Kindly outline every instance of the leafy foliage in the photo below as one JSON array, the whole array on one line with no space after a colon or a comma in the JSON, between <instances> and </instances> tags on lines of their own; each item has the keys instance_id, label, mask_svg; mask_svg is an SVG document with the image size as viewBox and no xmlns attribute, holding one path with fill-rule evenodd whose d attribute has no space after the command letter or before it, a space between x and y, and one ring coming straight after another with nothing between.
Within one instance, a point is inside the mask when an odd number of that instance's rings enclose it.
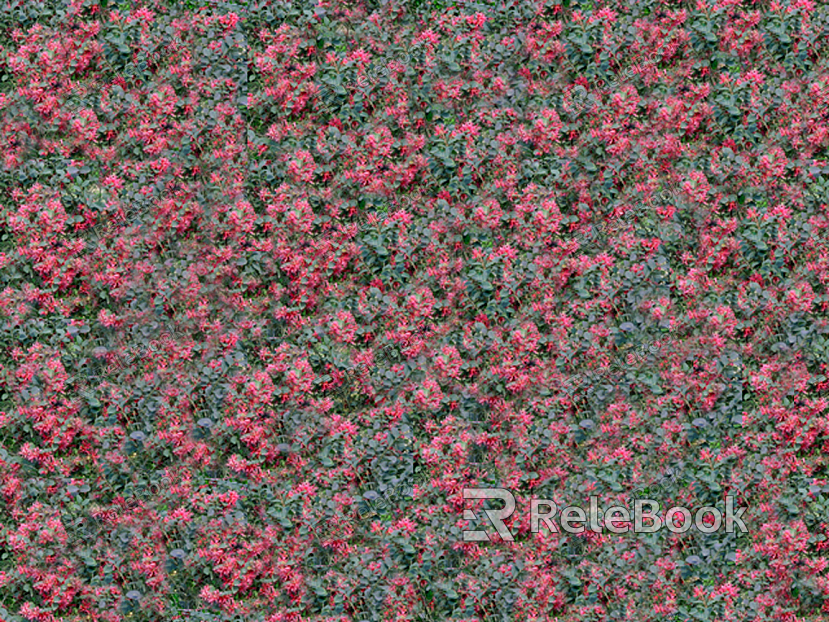
<instances>
[{"instance_id":1,"label":"leafy foliage","mask_svg":"<svg viewBox=\"0 0 829 622\"><path fill-rule=\"evenodd\" d=\"M815 620L828 610L827 284L829 280L828 7L814 2L720 3L417 0L147 2L11 0L0 7L0 323L0 619L5 620L484 620ZM529 530L529 498L585 507L593 494L605 508L646 495L669 507L723 506L725 495L736 495L750 533L556 534ZM515 542L464 543L463 487L510 488L520 507L508 521Z\"/></svg>"}]
</instances>

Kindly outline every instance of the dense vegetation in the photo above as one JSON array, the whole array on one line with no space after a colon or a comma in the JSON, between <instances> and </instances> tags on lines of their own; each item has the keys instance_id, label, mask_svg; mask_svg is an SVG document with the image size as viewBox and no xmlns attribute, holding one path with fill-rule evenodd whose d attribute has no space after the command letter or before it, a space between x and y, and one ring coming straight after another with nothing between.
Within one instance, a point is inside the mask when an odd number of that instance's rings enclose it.
<instances>
[{"instance_id":1,"label":"dense vegetation","mask_svg":"<svg viewBox=\"0 0 829 622\"><path fill-rule=\"evenodd\" d=\"M829 423L827 319L829 272L829 5L811 0L600 3L560 0L327 2L262 0L123 3L103 0L0 0L0 622L72 620L410 620L816 620L829 609ZM670 506L722 505L726 494L738 497L749 533L532 534L527 508L532 498L586 506L591 494L610 506L644 493ZM508 522L515 541L463 542L464 487L511 489L520 508Z\"/></svg>"}]
</instances>

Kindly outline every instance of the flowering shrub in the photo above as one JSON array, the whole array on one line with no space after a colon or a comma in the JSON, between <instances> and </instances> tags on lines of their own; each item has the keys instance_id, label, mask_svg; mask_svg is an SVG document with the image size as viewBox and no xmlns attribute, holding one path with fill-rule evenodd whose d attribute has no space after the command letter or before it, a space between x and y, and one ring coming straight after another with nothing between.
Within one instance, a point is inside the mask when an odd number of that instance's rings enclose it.
<instances>
[{"instance_id":1,"label":"flowering shrub","mask_svg":"<svg viewBox=\"0 0 829 622\"><path fill-rule=\"evenodd\" d=\"M0 281L0 621L104 620L399 621L448 620L818 620L829 611L829 537L827 286L829 282L829 49L829 6L805 0L775 3L537 0L190 1L8 0L0 4ZM532 498L585 505L595 495L604 508L646 496L669 508L715 506L734 495L749 532L533 533L525 507ZM506 520L512 542L490 529L491 542L465 542L464 488L508 487L522 510Z\"/></svg>"}]
</instances>

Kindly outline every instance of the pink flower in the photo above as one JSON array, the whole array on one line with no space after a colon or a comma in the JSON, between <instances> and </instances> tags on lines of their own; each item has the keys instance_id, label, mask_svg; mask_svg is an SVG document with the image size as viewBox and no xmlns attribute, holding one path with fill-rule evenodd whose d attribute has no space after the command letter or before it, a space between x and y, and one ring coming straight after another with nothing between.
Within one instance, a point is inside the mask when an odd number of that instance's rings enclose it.
<instances>
[{"instance_id":1,"label":"pink flower","mask_svg":"<svg viewBox=\"0 0 829 622\"><path fill-rule=\"evenodd\" d=\"M124 181L119 177L115 175L111 174L103 179L101 183L104 187L110 188L114 190L119 190L123 189L124 185Z\"/></svg>"}]
</instances>

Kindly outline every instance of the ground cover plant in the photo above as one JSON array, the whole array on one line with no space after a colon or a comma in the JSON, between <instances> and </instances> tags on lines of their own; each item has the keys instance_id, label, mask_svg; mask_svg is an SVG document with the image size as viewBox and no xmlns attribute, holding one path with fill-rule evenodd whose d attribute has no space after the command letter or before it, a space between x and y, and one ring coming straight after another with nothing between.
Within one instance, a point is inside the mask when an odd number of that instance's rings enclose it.
<instances>
[{"instance_id":1,"label":"ground cover plant","mask_svg":"<svg viewBox=\"0 0 829 622\"><path fill-rule=\"evenodd\" d=\"M829 5L811 0L580 2L573 0L196 1L0 0L0 622L208 620L295 621L822 620L829 610L829 421L827 319L829 260ZM722 505L732 495L744 508L748 532L534 533L527 510L505 520L513 538L506 541L464 499L464 488L507 488L525 509L533 498L580 506L597 495L603 507L656 498L662 507ZM464 541L469 529L489 529L490 542Z\"/></svg>"}]
</instances>

